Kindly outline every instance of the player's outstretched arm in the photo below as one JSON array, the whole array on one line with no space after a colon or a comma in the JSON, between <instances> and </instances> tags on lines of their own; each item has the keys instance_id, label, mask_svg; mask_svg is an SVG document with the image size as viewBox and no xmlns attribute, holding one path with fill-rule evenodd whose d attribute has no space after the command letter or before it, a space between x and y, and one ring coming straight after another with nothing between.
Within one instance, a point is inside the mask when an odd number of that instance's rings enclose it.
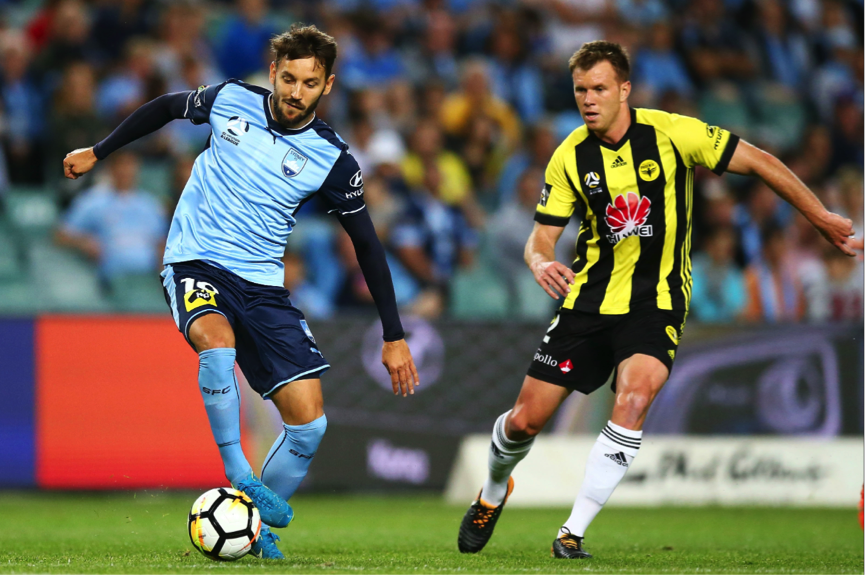
<instances>
[{"instance_id":1,"label":"player's outstretched arm","mask_svg":"<svg viewBox=\"0 0 865 575\"><path fill-rule=\"evenodd\" d=\"M163 95L141 106L129 116L106 138L91 148L78 149L69 153L63 162L65 178L76 179L90 171L96 163L118 149L161 128L172 120L184 118L192 92L182 92Z\"/></svg>"},{"instance_id":2,"label":"player's outstretched arm","mask_svg":"<svg viewBox=\"0 0 865 575\"><path fill-rule=\"evenodd\" d=\"M575 275L569 267L555 261L555 246L565 227L541 224L535 221L533 230L528 239L524 253L524 260L533 273L536 281L553 299L558 300L560 295L566 297L574 280Z\"/></svg>"},{"instance_id":3,"label":"player's outstretched arm","mask_svg":"<svg viewBox=\"0 0 865 575\"><path fill-rule=\"evenodd\" d=\"M391 377L394 394L413 394L415 387L419 385L419 377L408 346L404 338L404 332L400 320L390 272L383 247L377 236L371 218L365 208L356 213L339 217L340 222L352 241L359 264L382 321L384 341L382 352L382 362Z\"/></svg>"},{"instance_id":4,"label":"player's outstretched arm","mask_svg":"<svg viewBox=\"0 0 865 575\"><path fill-rule=\"evenodd\" d=\"M853 234L852 221L837 214L828 211L820 201L790 169L774 156L744 141L740 141L730 161L727 171L742 175L755 176L760 178L781 197L799 210L818 231L833 245L848 256L856 255L850 244Z\"/></svg>"}]
</instances>

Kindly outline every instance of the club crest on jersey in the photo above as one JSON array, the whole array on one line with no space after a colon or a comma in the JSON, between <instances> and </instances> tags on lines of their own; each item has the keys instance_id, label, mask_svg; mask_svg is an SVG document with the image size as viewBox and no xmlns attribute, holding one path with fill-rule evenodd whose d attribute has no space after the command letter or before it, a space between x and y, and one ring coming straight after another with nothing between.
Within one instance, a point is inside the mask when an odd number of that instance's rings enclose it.
<instances>
[{"instance_id":1,"label":"club crest on jersey","mask_svg":"<svg viewBox=\"0 0 865 575\"><path fill-rule=\"evenodd\" d=\"M645 225L651 210L651 200L647 197L640 198L635 192L628 192L627 196L623 195L617 196L612 204L608 204L605 214L605 221L612 233L606 236L609 242L614 245L623 239L631 236L646 237L652 237L652 225Z\"/></svg>"},{"instance_id":2,"label":"club crest on jersey","mask_svg":"<svg viewBox=\"0 0 865 575\"><path fill-rule=\"evenodd\" d=\"M638 172L641 179L651 182L658 178L660 174L660 166L654 160L648 159L642 162L639 167Z\"/></svg>"},{"instance_id":3,"label":"club crest on jersey","mask_svg":"<svg viewBox=\"0 0 865 575\"><path fill-rule=\"evenodd\" d=\"M308 162L308 158L298 150L292 147L287 153L282 162L282 171L285 176L291 178L297 176L303 169Z\"/></svg>"}]
</instances>

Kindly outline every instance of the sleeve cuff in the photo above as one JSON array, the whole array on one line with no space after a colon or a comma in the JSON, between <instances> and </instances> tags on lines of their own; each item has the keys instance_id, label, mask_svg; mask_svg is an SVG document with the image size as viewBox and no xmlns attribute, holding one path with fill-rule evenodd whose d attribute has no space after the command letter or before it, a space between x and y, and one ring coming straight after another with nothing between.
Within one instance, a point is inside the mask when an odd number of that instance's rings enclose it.
<instances>
[{"instance_id":1,"label":"sleeve cuff","mask_svg":"<svg viewBox=\"0 0 865 575\"><path fill-rule=\"evenodd\" d=\"M93 146L93 152L97 160L103 160L107 155L108 154L103 154L101 150L101 146L102 142L99 142Z\"/></svg>"},{"instance_id":2,"label":"sleeve cuff","mask_svg":"<svg viewBox=\"0 0 865 575\"><path fill-rule=\"evenodd\" d=\"M533 220L543 225L547 225L559 227L566 227L570 219L569 217L564 217L554 216L547 214L536 212Z\"/></svg>"},{"instance_id":3,"label":"sleeve cuff","mask_svg":"<svg viewBox=\"0 0 865 575\"><path fill-rule=\"evenodd\" d=\"M405 334L404 332L400 332L392 335L384 336L383 339L386 342L393 342L401 340L405 338Z\"/></svg>"},{"instance_id":4,"label":"sleeve cuff","mask_svg":"<svg viewBox=\"0 0 865 575\"><path fill-rule=\"evenodd\" d=\"M728 142L722 155L714 169L711 171L720 176L726 171L740 140L739 136L731 133Z\"/></svg>"}]
</instances>

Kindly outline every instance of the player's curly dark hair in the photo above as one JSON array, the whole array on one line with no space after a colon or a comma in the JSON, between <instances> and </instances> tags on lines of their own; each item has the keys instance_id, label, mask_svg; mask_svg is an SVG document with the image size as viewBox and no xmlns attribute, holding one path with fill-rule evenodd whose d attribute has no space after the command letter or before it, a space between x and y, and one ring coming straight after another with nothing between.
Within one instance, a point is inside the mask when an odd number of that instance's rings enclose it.
<instances>
[{"instance_id":1,"label":"player's curly dark hair","mask_svg":"<svg viewBox=\"0 0 865 575\"><path fill-rule=\"evenodd\" d=\"M626 49L619 44L601 40L584 43L581 48L573 54L569 61L569 68L572 75L576 68L587 71L601 61L608 61L615 70L620 81L624 82L629 80L630 72L630 60Z\"/></svg>"},{"instance_id":2,"label":"player's curly dark hair","mask_svg":"<svg viewBox=\"0 0 865 575\"><path fill-rule=\"evenodd\" d=\"M274 56L274 61L278 63L284 58L291 60L314 57L318 63L324 67L326 78L330 76L337 53L337 42L333 37L321 31L314 25L304 25L300 23L294 23L288 31L273 37L270 42L271 50Z\"/></svg>"}]
</instances>

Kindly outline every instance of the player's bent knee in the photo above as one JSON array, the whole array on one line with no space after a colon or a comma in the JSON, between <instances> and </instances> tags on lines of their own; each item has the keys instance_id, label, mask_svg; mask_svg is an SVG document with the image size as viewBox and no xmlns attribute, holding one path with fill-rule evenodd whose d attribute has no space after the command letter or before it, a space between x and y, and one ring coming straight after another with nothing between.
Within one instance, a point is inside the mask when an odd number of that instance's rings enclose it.
<instances>
[{"instance_id":1,"label":"player's bent knee","mask_svg":"<svg viewBox=\"0 0 865 575\"><path fill-rule=\"evenodd\" d=\"M223 315L216 314L207 314L195 320L189 328L188 337L199 353L208 349L227 348L231 348L235 347L235 338L230 325Z\"/></svg>"},{"instance_id":2,"label":"player's bent knee","mask_svg":"<svg viewBox=\"0 0 865 575\"><path fill-rule=\"evenodd\" d=\"M536 436L543 429L543 424L539 424L530 420L524 411L516 414L512 413L508 421L506 428L506 433L509 439L516 441L521 441Z\"/></svg>"}]
</instances>

